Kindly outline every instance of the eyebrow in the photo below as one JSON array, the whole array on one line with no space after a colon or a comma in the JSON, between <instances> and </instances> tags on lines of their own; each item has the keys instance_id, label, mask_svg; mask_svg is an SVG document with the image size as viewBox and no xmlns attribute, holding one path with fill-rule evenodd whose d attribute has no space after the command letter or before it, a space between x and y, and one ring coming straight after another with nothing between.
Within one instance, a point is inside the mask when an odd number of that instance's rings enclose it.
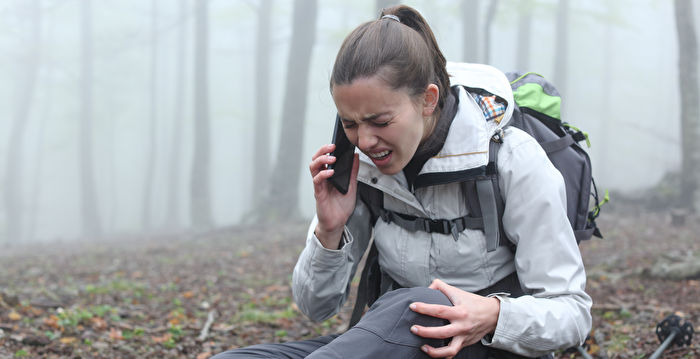
<instances>
[{"instance_id":1,"label":"eyebrow","mask_svg":"<svg viewBox=\"0 0 700 359\"><path fill-rule=\"evenodd\" d=\"M361 120L362 122L373 121L385 114L389 112L384 112L386 113L372 114L367 115L362 119ZM340 115L342 121L350 121L355 122L354 120L350 119L347 118L341 115L341 117Z\"/></svg>"}]
</instances>

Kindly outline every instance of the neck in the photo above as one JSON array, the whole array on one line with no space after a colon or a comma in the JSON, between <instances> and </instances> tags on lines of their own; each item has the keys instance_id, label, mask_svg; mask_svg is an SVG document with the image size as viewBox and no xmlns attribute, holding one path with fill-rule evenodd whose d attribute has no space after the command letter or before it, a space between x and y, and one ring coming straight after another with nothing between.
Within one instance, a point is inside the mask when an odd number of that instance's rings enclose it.
<instances>
[{"instance_id":1,"label":"neck","mask_svg":"<svg viewBox=\"0 0 700 359\"><path fill-rule=\"evenodd\" d=\"M440 111L436 110L430 117L426 118L425 119L425 130L420 142L421 144L432 135L436 127L440 113Z\"/></svg>"}]
</instances>

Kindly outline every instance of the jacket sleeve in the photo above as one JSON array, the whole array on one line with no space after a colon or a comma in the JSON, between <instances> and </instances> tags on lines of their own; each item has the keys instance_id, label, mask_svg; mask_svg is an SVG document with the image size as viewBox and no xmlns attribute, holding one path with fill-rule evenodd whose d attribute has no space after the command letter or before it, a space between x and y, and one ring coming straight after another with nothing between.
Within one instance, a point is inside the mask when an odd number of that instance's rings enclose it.
<instances>
[{"instance_id":1,"label":"jacket sleeve","mask_svg":"<svg viewBox=\"0 0 700 359\"><path fill-rule=\"evenodd\" d=\"M370 215L368 208L358 197L356 206L344 229L341 248L337 250L324 248L313 232L317 223L317 217L314 218L309 227L305 247L300 255L293 271L292 284L293 297L301 311L313 321L322 321L336 314L345 302L349 293L350 283L357 269L358 264L368 245L371 236Z\"/></svg>"},{"instance_id":2,"label":"jacket sleeve","mask_svg":"<svg viewBox=\"0 0 700 359\"><path fill-rule=\"evenodd\" d=\"M591 327L591 298L585 291L586 277L582 260L566 211L566 195L563 178L534 139L517 129L511 128L503 143L512 143L500 147L498 163L502 196L506 199L503 220L504 228L509 239L516 244L515 265L522 287L527 295L518 298L500 297L501 307L496 330L490 342L483 340L484 344L529 356L540 356L557 349L577 346L583 343Z\"/></svg>"}]
</instances>

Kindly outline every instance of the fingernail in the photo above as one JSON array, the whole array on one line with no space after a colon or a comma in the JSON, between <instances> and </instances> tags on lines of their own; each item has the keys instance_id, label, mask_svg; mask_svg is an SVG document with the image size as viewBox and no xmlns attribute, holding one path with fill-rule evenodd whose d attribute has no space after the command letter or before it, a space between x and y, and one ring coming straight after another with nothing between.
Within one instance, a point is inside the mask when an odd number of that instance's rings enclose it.
<instances>
[{"instance_id":1,"label":"fingernail","mask_svg":"<svg viewBox=\"0 0 700 359\"><path fill-rule=\"evenodd\" d=\"M422 345L421 350L427 353L428 352L428 348L427 346L423 346Z\"/></svg>"},{"instance_id":2,"label":"fingernail","mask_svg":"<svg viewBox=\"0 0 700 359\"><path fill-rule=\"evenodd\" d=\"M418 332L418 328L415 326L413 326L410 328L411 332L416 333Z\"/></svg>"},{"instance_id":3,"label":"fingernail","mask_svg":"<svg viewBox=\"0 0 700 359\"><path fill-rule=\"evenodd\" d=\"M410 309L414 310L416 309L416 305L417 304L413 303L409 305Z\"/></svg>"}]
</instances>

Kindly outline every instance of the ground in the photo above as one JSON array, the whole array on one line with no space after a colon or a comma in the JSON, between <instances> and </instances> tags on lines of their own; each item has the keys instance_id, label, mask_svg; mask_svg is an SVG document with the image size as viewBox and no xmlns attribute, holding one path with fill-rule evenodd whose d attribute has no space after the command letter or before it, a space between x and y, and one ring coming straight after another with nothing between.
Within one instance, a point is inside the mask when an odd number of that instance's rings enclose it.
<instances>
[{"instance_id":1,"label":"ground","mask_svg":"<svg viewBox=\"0 0 700 359\"><path fill-rule=\"evenodd\" d=\"M347 305L340 314L322 323L313 323L303 316L292 301L290 288L291 272L304 242L306 223L271 227L236 227L191 239L164 236L160 238L119 238L101 242L61 243L26 245L4 249L0 255L0 358L207 358L215 353L231 348L265 342L279 342L311 337L344 330L351 310ZM697 218L689 218L683 226L671 225L668 212L647 213L636 207L619 207L608 211L598 220L606 238L583 242L580 247L588 273L588 291L593 298L593 330L587 351L596 358L647 358L660 344L654 332L657 323L670 314L677 313L686 321L700 328L700 280L696 277L681 279L656 278L654 268L661 262L677 262L700 256L700 243L696 238L700 228ZM700 358L700 345L696 337L692 346L667 350L663 358ZM578 353L558 353L558 358L579 358Z\"/></svg>"}]
</instances>

